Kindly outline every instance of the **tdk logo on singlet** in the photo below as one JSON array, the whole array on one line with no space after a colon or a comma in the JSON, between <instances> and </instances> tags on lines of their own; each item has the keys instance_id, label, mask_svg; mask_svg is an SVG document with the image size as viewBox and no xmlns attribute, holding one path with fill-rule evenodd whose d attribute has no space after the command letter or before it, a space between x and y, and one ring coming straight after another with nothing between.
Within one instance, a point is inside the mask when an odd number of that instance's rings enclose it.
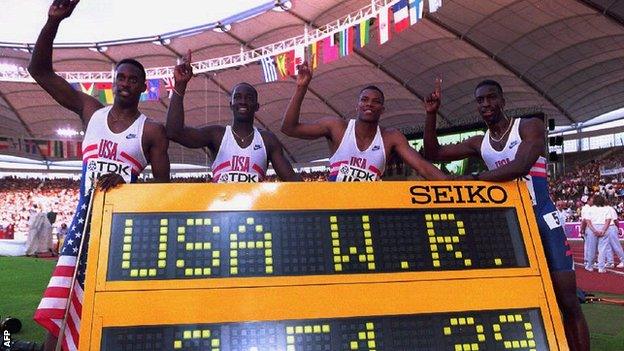
<instances>
[{"instance_id":1,"label":"tdk logo on singlet","mask_svg":"<svg viewBox=\"0 0 624 351\"><path fill-rule=\"evenodd\" d=\"M349 165L345 164L339 167L339 171L337 177L337 181L375 181L375 173L366 170L367 162L365 158L351 157Z\"/></svg>"},{"instance_id":2,"label":"tdk logo on singlet","mask_svg":"<svg viewBox=\"0 0 624 351\"><path fill-rule=\"evenodd\" d=\"M259 182L259 178L257 174L244 173L240 172L227 172L222 174L219 178L218 183L243 182L247 182L252 183Z\"/></svg>"},{"instance_id":3,"label":"tdk logo on singlet","mask_svg":"<svg viewBox=\"0 0 624 351\"><path fill-rule=\"evenodd\" d=\"M93 172L101 174L114 173L124 176L131 176L131 169L129 165L118 163L109 162L106 160L98 159L89 161L87 168L90 172Z\"/></svg>"}]
</instances>

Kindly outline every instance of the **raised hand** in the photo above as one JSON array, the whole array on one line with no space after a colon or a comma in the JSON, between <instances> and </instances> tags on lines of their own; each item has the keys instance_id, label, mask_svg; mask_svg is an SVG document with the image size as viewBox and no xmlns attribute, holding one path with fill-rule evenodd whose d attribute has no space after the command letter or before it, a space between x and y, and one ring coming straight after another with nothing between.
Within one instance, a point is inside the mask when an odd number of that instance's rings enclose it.
<instances>
[{"instance_id":1,"label":"raised hand","mask_svg":"<svg viewBox=\"0 0 624 351\"><path fill-rule=\"evenodd\" d=\"M60 21L70 16L73 11L80 0L54 0L48 11L48 18L53 19Z\"/></svg>"},{"instance_id":2,"label":"raised hand","mask_svg":"<svg viewBox=\"0 0 624 351\"><path fill-rule=\"evenodd\" d=\"M308 86L312 78L312 73L308 65L307 61L304 61L301 65L297 65L297 68L298 72L296 82L298 86Z\"/></svg>"},{"instance_id":3,"label":"raised hand","mask_svg":"<svg viewBox=\"0 0 624 351\"><path fill-rule=\"evenodd\" d=\"M191 65L191 52L192 51L188 50L186 55L183 56L181 63L175 66L174 71L175 87L177 92L182 93L186 88L187 83L189 82L193 75L193 69Z\"/></svg>"},{"instance_id":4,"label":"raised hand","mask_svg":"<svg viewBox=\"0 0 624 351\"><path fill-rule=\"evenodd\" d=\"M436 114L440 106L441 96L441 87L442 79L438 77L435 81L435 86L434 91L426 97L424 103L426 112Z\"/></svg>"}]
</instances>

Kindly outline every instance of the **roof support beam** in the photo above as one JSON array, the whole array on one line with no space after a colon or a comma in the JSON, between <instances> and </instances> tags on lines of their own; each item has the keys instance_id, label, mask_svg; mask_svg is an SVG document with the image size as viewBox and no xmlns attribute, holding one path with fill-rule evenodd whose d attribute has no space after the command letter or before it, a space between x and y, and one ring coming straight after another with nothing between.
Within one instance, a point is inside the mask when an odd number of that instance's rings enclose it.
<instances>
[{"instance_id":1,"label":"roof support beam","mask_svg":"<svg viewBox=\"0 0 624 351\"><path fill-rule=\"evenodd\" d=\"M314 95L314 96L320 100L337 115L344 120L348 119L335 107L311 87L308 87L308 91ZM245 42L241 39L229 32L226 32L229 36L240 43L240 44L245 46L251 49L255 49L254 47ZM291 13L291 10L286 12Z\"/></svg>"},{"instance_id":2,"label":"roof support beam","mask_svg":"<svg viewBox=\"0 0 624 351\"><path fill-rule=\"evenodd\" d=\"M521 73L510 64L499 58L494 53L475 41L468 37L434 17L427 13L423 15L423 17L439 27L454 35L459 39L467 43L477 50L481 52L512 73L518 78L537 92L572 123L577 123L564 108L559 104L547 93L539 86L535 83L522 75Z\"/></svg>"},{"instance_id":3,"label":"roof support beam","mask_svg":"<svg viewBox=\"0 0 624 351\"><path fill-rule=\"evenodd\" d=\"M408 84L408 82L402 79L391 72L380 63L376 62L368 56L361 50L354 48L352 51L371 65L375 67L394 81L402 86L411 93L415 96L422 101L426 98L420 94ZM302 16L298 14L293 11L289 10L287 12L305 24L309 25L313 28L318 29L316 25L312 23L308 23L306 19ZM450 126L454 125L447 117L447 116L439 112L438 111L438 115Z\"/></svg>"},{"instance_id":4,"label":"roof support beam","mask_svg":"<svg viewBox=\"0 0 624 351\"><path fill-rule=\"evenodd\" d=\"M34 139L34 135L32 131L21 115L18 111L8 99L7 100L5 96L0 90L0 98L4 100L9 108L12 110L17 117L19 121L27 132L30 137ZM37 143L37 148L41 157L44 159L42 160L48 161L47 156L44 155L41 149Z\"/></svg>"},{"instance_id":5,"label":"roof support beam","mask_svg":"<svg viewBox=\"0 0 624 351\"><path fill-rule=\"evenodd\" d=\"M624 18L621 16L609 10L611 6L615 4L619 0L615 0L605 8L598 5L588 0L575 0L578 2L600 13L620 26L624 26Z\"/></svg>"}]
</instances>

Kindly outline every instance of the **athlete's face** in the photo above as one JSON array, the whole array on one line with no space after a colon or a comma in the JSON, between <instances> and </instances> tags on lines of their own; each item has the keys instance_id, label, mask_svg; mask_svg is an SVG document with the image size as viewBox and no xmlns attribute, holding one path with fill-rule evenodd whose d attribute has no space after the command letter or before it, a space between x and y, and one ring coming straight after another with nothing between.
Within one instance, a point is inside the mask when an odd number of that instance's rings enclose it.
<instances>
[{"instance_id":1,"label":"athlete's face","mask_svg":"<svg viewBox=\"0 0 624 351\"><path fill-rule=\"evenodd\" d=\"M141 93L146 90L146 84L141 71L139 68L131 64L124 63L117 68L113 85L113 90L115 94L115 103L124 106L132 105L138 103Z\"/></svg>"},{"instance_id":2,"label":"athlete's face","mask_svg":"<svg viewBox=\"0 0 624 351\"><path fill-rule=\"evenodd\" d=\"M357 108L357 115L358 119L369 122L376 122L380 120L381 115L384 111L384 103L383 98L380 92L376 90L372 89L366 89L360 94L358 103Z\"/></svg>"},{"instance_id":3,"label":"athlete's face","mask_svg":"<svg viewBox=\"0 0 624 351\"><path fill-rule=\"evenodd\" d=\"M235 119L240 121L253 122L255 112L260 108L257 99L257 92L251 87L244 84L235 86L230 103L230 107L232 110Z\"/></svg>"},{"instance_id":4,"label":"athlete's face","mask_svg":"<svg viewBox=\"0 0 624 351\"><path fill-rule=\"evenodd\" d=\"M476 89L475 96L478 108L478 112L486 123L486 124L491 125L495 124L503 118L503 111L505 104L505 100L496 86L490 85L485 85Z\"/></svg>"}]
</instances>

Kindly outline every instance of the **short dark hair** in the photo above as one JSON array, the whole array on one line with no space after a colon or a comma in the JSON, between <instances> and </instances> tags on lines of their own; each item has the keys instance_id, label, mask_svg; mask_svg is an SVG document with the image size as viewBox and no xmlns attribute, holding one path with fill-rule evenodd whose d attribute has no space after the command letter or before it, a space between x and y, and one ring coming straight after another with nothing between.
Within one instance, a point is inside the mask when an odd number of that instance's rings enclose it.
<instances>
[{"instance_id":1,"label":"short dark hair","mask_svg":"<svg viewBox=\"0 0 624 351\"><path fill-rule=\"evenodd\" d=\"M476 90L483 86L493 86L497 88L498 92L502 95L503 95L503 91L502 87L497 81L489 79L487 79L482 81L476 86L475 91L476 93Z\"/></svg>"},{"instance_id":2,"label":"short dark hair","mask_svg":"<svg viewBox=\"0 0 624 351\"><path fill-rule=\"evenodd\" d=\"M142 75L143 80L146 80L146 72L144 67L141 63L134 59L128 58L124 59L123 59L116 64L115 66L115 70L117 70L120 65L125 64L129 64L134 66L137 67L140 71Z\"/></svg>"},{"instance_id":3,"label":"short dark hair","mask_svg":"<svg viewBox=\"0 0 624 351\"><path fill-rule=\"evenodd\" d=\"M365 87L360 91L359 95L361 95L363 91L368 90L374 90L380 93L382 100L382 105L385 101L385 96L382 90L378 87L374 85L370 85Z\"/></svg>"},{"instance_id":4,"label":"short dark hair","mask_svg":"<svg viewBox=\"0 0 624 351\"><path fill-rule=\"evenodd\" d=\"M258 100L258 93L255 87L249 83L245 82L243 82L236 84L232 89L232 96L236 87L243 85L248 87L254 92L256 100Z\"/></svg>"},{"instance_id":5,"label":"short dark hair","mask_svg":"<svg viewBox=\"0 0 624 351\"><path fill-rule=\"evenodd\" d=\"M601 195L598 194L593 196L593 202L594 206L601 207L605 206L606 204L606 199Z\"/></svg>"}]
</instances>

